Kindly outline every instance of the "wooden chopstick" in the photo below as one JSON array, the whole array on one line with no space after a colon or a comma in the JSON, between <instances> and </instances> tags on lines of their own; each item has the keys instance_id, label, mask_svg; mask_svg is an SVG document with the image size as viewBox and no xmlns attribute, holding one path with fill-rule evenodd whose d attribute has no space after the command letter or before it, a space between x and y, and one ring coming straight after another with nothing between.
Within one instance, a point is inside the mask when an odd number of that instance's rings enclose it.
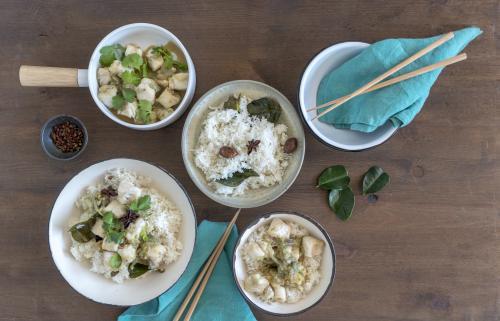
<instances>
[{"instance_id":1,"label":"wooden chopstick","mask_svg":"<svg viewBox=\"0 0 500 321\"><path fill-rule=\"evenodd\" d=\"M192 297L195 291L199 289L192 303L184 320L189 320L197 304L200 297L203 292L206 285L222 251L226 243L232 229L240 213L241 209L238 209L233 218L228 224L223 234L219 240L216 246L211 255L205 264L203 269L199 274L178 310L174 317L173 321L179 321L182 315L183 315L184 311ZM202 285L198 288L198 286L203 279Z\"/></svg>"},{"instance_id":2,"label":"wooden chopstick","mask_svg":"<svg viewBox=\"0 0 500 321\"><path fill-rule=\"evenodd\" d=\"M362 93L363 94L377 90L394 84L429 72L439 68L445 67L452 64L465 60L467 57L466 53L463 53L456 56L446 59L434 64L430 65L424 67L380 83L371 87ZM325 103L306 110L307 112L312 111L329 106L335 104L347 96L347 95ZM338 105L334 106L335 109Z\"/></svg>"},{"instance_id":3,"label":"wooden chopstick","mask_svg":"<svg viewBox=\"0 0 500 321\"><path fill-rule=\"evenodd\" d=\"M442 44L454 37L454 33L451 32L444 35L434 42L428 46L422 49L416 53L390 69L369 82L339 101L336 105L331 107L317 115L312 118L312 121L324 115L342 104L359 95L364 92L371 87L377 84L394 73L400 70L414 61L418 59Z\"/></svg>"}]
</instances>

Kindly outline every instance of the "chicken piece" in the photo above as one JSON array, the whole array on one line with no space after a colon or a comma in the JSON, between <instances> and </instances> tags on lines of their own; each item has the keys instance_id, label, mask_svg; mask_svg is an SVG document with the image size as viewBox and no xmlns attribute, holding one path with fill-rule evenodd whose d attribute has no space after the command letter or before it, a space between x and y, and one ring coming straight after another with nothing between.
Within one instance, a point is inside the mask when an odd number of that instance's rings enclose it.
<instances>
[{"instance_id":1,"label":"chicken piece","mask_svg":"<svg viewBox=\"0 0 500 321\"><path fill-rule=\"evenodd\" d=\"M167 68L164 66L162 66L158 71L156 77L156 79L165 80L169 81L168 80L175 72L176 71L175 68L171 67L172 68Z\"/></svg>"},{"instance_id":2,"label":"chicken piece","mask_svg":"<svg viewBox=\"0 0 500 321\"><path fill-rule=\"evenodd\" d=\"M301 293L298 289L294 288L286 288L287 302L288 303L294 303L300 300L301 298Z\"/></svg>"},{"instance_id":3,"label":"chicken piece","mask_svg":"<svg viewBox=\"0 0 500 321\"><path fill-rule=\"evenodd\" d=\"M268 286L264 291L262 295L262 299L265 301L270 301L274 296L274 292L272 287L270 286Z\"/></svg>"},{"instance_id":4,"label":"chicken piece","mask_svg":"<svg viewBox=\"0 0 500 321\"><path fill-rule=\"evenodd\" d=\"M118 192L118 198L117 196L118 201L122 204L128 204L139 197L142 193L141 189L127 179L121 181L118 187L117 194Z\"/></svg>"},{"instance_id":5,"label":"chicken piece","mask_svg":"<svg viewBox=\"0 0 500 321\"><path fill-rule=\"evenodd\" d=\"M109 68L108 69L112 77L114 75L121 76L122 73L126 71L132 71L132 69L127 67L124 67L121 62L122 61L116 60L109 66Z\"/></svg>"},{"instance_id":6,"label":"chicken piece","mask_svg":"<svg viewBox=\"0 0 500 321\"><path fill-rule=\"evenodd\" d=\"M299 260L300 256L300 248L297 246L285 245L282 250L284 260L288 263L296 262Z\"/></svg>"},{"instance_id":7,"label":"chicken piece","mask_svg":"<svg viewBox=\"0 0 500 321\"><path fill-rule=\"evenodd\" d=\"M153 104L155 100L156 91L155 89L150 82L151 81L159 88L159 86L152 80L147 78L143 78L140 84L135 88L136 94L138 100L145 100L151 102L151 104Z\"/></svg>"},{"instance_id":8,"label":"chicken piece","mask_svg":"<svg viewBox=\"0 0 500 321\"><path fill-rule=\"evenodd\" d=\"M167 117L171 114L172 114L174 110L171 108L158 108L153 111L155 111L154 113L156 116L156 121L159 120L163 119ZM152 118L151 121L154 121Z\"/></svg>"},{"instance_id":9,"label":"chicken piece","mask_svg":"<svg viewBox=\"0 0 500 321\"><path fill-rule=\"evenodd\" d=\"M161 87L152 79L148 78L143 78L140 84L143 84L148 86L155 90L155 92L156 92L160 91Z\"/></svg>"},{"instance_id":10,"label":"chicken piece","mask_svg":"<svg viewBox=\"0 0 500 321\"><path fill-rule=\"evenodd\" d=\"M286 290L284 287L277 283L272 283L271 285L274 291L274 300L277 302L283 303L286 302Z\"/></svg>"},{"instance_id":11,"label":"chicken piece","mask_svg":"<svg viewBox=\"0 0 500 321\"><path fill-rule=\"evenodd\" d=\"M111 267L110 260L111 260L115 253L108 251L104 251L103 254L103 262L110 267Z\"/></svg>"},{"instance_id":12,"label":"chicken piece","mask_svg":"<svg viewBox=\"0 0 500 321\"><path fill-rule=\"evenodd\" d=\"M282 239L288 239L290 235L290 227L285 222L280 219L277 218L272 220L267 232L270 236Z\"/></svg>"},{"instance_id":13,"label":"chicken piece","mask_svg":"<svg viewBox=\"0 0 500 321\"><path fill-rule=\"evenodd\" d=\"M101 244L102 249L106 251L110 251L114 252L118 250L119 244L112 241L106 237L105 237L102 242L102 246Z\"/></svg>"},{"instance_id":14,"label":"chicken piece","mask_svg":"<svg viewBox=\"0 0 500 321\"><path fill-rule=\"evenodd\" d=\"M324 246L324 242L311 236L306 236L302 238L302 247L304 254L305 257L313 257L322 254Z\"/></svg>"},{"instance_id":15,"label":"chicken piece","mask_svg":"<svg viewBox=\"0 0 500 321\"><path fill-rule=\"evenodd\" d=\"M188 83L188 78L189 74L187 73L178 73L173 75L173 76L169 78L169 88L176 90L180 90L183 91L187 89Z\"/></svg>"},{"instance_id":16,"label":"chicken piece","mask_svg":"<svg viewBox=\"0 0 500 321\"><path fill-rule=\"evenodd\" d=\"M249 259L254 260L259 260L265 257L265 253L260 247L257 243L253 242L249 242L245 249L246 255Z\"/></svg>"},{"instance_id":17,"label":"chicken piece","mask_svg":"<svg viewBox=\"0 0 500 321\"><path fill-rule=\"evenodd\" d=\"M102 219L98 218L97 217L96 221L91 230L93 234L99 236L99 237L104 238L105 234L103 227L102 228L103 223Z\"/></svg>"},{"instance_id":18,"label":"chicken piece","mask_svg":"<svg viewBox=\"0 0 500 321\"><path fill-rule=\"evenodd\" d=\"M117 95L117 90L116 86L112 85L104 85L99 88L98 97L101 101L102 103L108 107L112 107L112 98Z\"/></svg>"},{"instance_id":19,"label":"chicken piece","mask_svg":"<svg viewBox=\"0 0 500 321\"><path fill-rule=\"evenodd\" d=\"M169 80L165 79L156 79L156 83L163 87L169 87Z\"/></svg>"},{"instance_id":20,"label":"chicken piece","mask_svg":"<svg viewBox=\"0 0 500 321\"><path fill-rule=\"evenodd\" d=\"M125 56L136 53L137 54L142 57L142 50L139 46L132 44L126 45Z\"/></svg>"},{"instance_id":21,"label":"chicken piece","mask_svg":"<svg viewBox=\"0 0 500 321\"><path fill-rule=\"evenodd\" d=\"M261 294L269 285L269 281L263 276L259 273L255 273L250 275L245 279L244 284L244 288L248 291L257 294Z\"/></svg>"},{"instance_id":22,"label":"chicken piece","mask_svg":"<svg viewBox=\"0 0 500 321\"><path fill-rule=\"evenodd\" d=\"M131 103L130 102L126 102L122 109L118 110L117 114L133 119L135 118L137 111L137 102L135 101Z\"/></svg>"},{"instance_id":23,"label":"chicken piece","mask_svg":"<svg viewBox=\"0 0 500 321\"><path fill-rule=\"evenodd\" d=\"M149 261L150 265L150 267L154 268L158 268L163 260L163 258L167 252L167 251L166 247L161 244L158 244L160 243L149 246L147 250L146 256Z\"/></svg>"},{"instance_id":24,"label":"chicken piece","mask_svg":"<svg viewBox=\"0 0 500 321\"><path fill-rule=\"evenodd\" d=\"M166 88L158 98L157 100L160 104L166 108L168 108L172 107L176 105L180 102L181 99L179 95L171 91L169 90L171 89Z\"/></svg>"},{"instance_id":25,"label":"chicken piece","mask_svg":"<svg viewBox=\"0 0 500 321\"><path fill-rule=\"evenodd\" d=\"M120 255L123 261L128 262L132 262L136 257L136 252L135 248L131 245L126 245L122 248L119 248L118 250L118 254Z\"/></svg>"},{"instance_id":26,"label":"chicken piece","mask_svg":"<svg viewBox=\"0 0 500 321\"><path fill-rule=\"evenodd\" d=\"M130 242L135 242L138 238L141 232L146 225L146 223L142 218L138 218L136 221L127 228L126 239Z\"/></svg>"},{"instance_id":27,"label":"chicken piece","mask_svg":"<svg viewBox=\"0 0 500 321\"><path fill-rule=\"evenodd\" d=\"M98 81L100 86L104 85L108 85L111 81L111 74L108 68L98 68L97 75Z\"/></svg>"},{"instance_id":28,"label":"chicken piece","mask_svg":"<svg viewBox=\"0 0 500 321\"><path fill-rule=\"evenodd\" d=\"M159 54L153 52L153 48L149 48L146 52L146 56L149 66L152 71L156 71L157 70L163 65L164 61L163 57Z\"/></svg>"},{"instance_id":29,"label":"chicken piece","mask_svg":"<svg viewBox=\"0 0 500 321\"><path fill-rule=\"evenodd\" d=\"M112 212L113 214L116 218L120 218L122 217L126 214L126 210L125 208L121 203L116 200L112 200L104 209L105 212Z\"/></svg>"}]
</instances>

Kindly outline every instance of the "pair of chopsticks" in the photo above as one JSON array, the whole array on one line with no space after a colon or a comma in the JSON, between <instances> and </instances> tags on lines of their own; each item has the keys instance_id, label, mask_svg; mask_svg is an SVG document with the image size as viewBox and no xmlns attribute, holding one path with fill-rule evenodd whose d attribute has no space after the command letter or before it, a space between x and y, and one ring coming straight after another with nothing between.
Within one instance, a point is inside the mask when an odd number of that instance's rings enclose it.
<instances>
[{"instance_id":1,"label":"pair of chopsticks","mask_svg":"<svg viewBox=\"0 0 500 321\"><path fill-rule=\"evenodd\" d=\"M214 269L220 255L225 245L233 227L240 213L241 209L238 209L221 237L211 255L206 262L202 270L199 274L181 305L179 309L174 317L173 321L179 321L194 294L195 295L187 312L183 320L188 321L190 320L201 296Z\"/></svg>"},{"instance_id":2,"label":"pair of chopsticks","mask_svg":"<svg viewBox=\"0 0 500 321\"><path fill-rule=\"evenodd\" d=\"M466 59L467 55L464 53L428 66L419 69L411 72L391 79L384 82L381 81L385 79L408 65L454 37L454 33L452 32L446 34L428 46L424 48L395 66L358 89L352 93L307 110L308 112L329 106L329 108L313 117L312 121L328 113L356 96L382 88L420 75L431 71L440 68L447 66Z\"/></svg>"}]
</instances>

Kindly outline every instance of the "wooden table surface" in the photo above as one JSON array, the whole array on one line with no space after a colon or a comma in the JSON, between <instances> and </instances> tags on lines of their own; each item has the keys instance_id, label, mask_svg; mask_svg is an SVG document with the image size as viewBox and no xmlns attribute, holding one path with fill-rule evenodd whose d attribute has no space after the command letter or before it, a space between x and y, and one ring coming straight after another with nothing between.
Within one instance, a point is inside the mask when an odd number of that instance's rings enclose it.
<instances>
[{"instance_id":1,"label":"wooden table surface","mask_svg":"<svg viewBox=\"0 0 500 321\"><path fill-rule=\"evenodd\" d=\"M369 151L350 153L329 149L307 133L307 154L300 176L286 194L269 205L244 211L237 225L242 228L259 214L280 209L298 211L312 216L325 226L332 237L337 251L337 273L333 287L325 299L312 310L286 320L498 320L500 300L499 296L500 250L496 225L499 215L499 105L500 63L497 27L499 1L438 0L396 1L203 1L37 1L4 0L0 10L0 72L1 76L0 161L0 320L114 320L124 309L98 304L81 296L66 283L53 264L48 245L48 221L52 204L65 183L79 171L98 161L123 156L160 164L173 173L187 189L193 200L199 219L227 220L234 210L215 203L203 195L188 177L181 158L180 137L185 115L172 126L152 132L133 131L115 124L98 110L86 89L70 88L21 88L17 76L19 64L85 68L96 44L111 30L130 22L151 22L171 30L185 43L195 63L198 78L195 99L214 86L235 79L251 79L264 82L280 90L295 104L299 78L307 62L320 50L329 45L346 41L372 42L391 37L426 37L471 25L480 26L485 32L467 48L468 60L445 70L434 87L423 110L411 125L400 130L388 143ZM359 195L358 183L363 172L372 165L381 165L393 179L375 204L369 204L365 198L358 197L353 217L347 222L340 221L328 209L324 192L314 188L316 177L323 168L335 164L346 165L354 180L355 192ZM90 139L87 151L76 161L61 162L48 159L39 145L39 130L46 119L61 113L76 115L87 125ZM258 320L280 320L258 311L254 311Z\"/></svg>"}]
</instances>

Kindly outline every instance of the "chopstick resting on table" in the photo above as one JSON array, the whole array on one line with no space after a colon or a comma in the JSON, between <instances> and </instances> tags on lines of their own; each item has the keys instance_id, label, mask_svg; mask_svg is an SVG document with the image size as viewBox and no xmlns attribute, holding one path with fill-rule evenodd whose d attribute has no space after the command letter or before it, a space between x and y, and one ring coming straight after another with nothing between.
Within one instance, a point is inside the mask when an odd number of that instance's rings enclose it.
<instances>
[{"instance_id":1,"label":"chopstick resting on table","mask_svg":"<svg viewBox=\"0 0 500 321\"><path fill-rule=\"evenodd\" d=\"M371 87L377 84L386 78L390 76L426 54L454 37L454 33L451 32L444 35L437 40L408 58L398 64L390 69L369 82L350 94L341 99L337 104L331 107L312 118L314 120L326 114L335 108L339 106L353 98L363 93Z\"/></svg>"},{"instance_id":2,"label":"chopstick resting on table","mask_svg":"<svg viewBox=\"0 0 500 321\"><path fill-rule=\"evenodd\" d=\"M199 274L174 317L173 321L179 321L195 292L197 290L196 294L192 302L184 319L184 321L189 321L205 288L221 253L225 245L233 227L240 213L241 209L238 209L233 218L228 224L223 234L219 240L211 255L206 262L202 270Z\"/></svg>"},{"instance_id":3,"label":"chopstick resting on table","mask_svg":"<svg viewBox=\"0 0 500 321\"><path fill-rule=\"evenodd\" d=\"M445 67L452 64L465 60L467 57L466 53L463 53L456 56L443 60L439 62L413 71L399 76L383 82L377 84L364 91L363 94L377 90L414 77L421 75L439 68ZM312 111L336 104L344 98L348 96L347 95L317 106L310 108L306 110L307 112ZM333 106L332 110L338 106L339 105Z\"/></svg>"}]
</instances>

